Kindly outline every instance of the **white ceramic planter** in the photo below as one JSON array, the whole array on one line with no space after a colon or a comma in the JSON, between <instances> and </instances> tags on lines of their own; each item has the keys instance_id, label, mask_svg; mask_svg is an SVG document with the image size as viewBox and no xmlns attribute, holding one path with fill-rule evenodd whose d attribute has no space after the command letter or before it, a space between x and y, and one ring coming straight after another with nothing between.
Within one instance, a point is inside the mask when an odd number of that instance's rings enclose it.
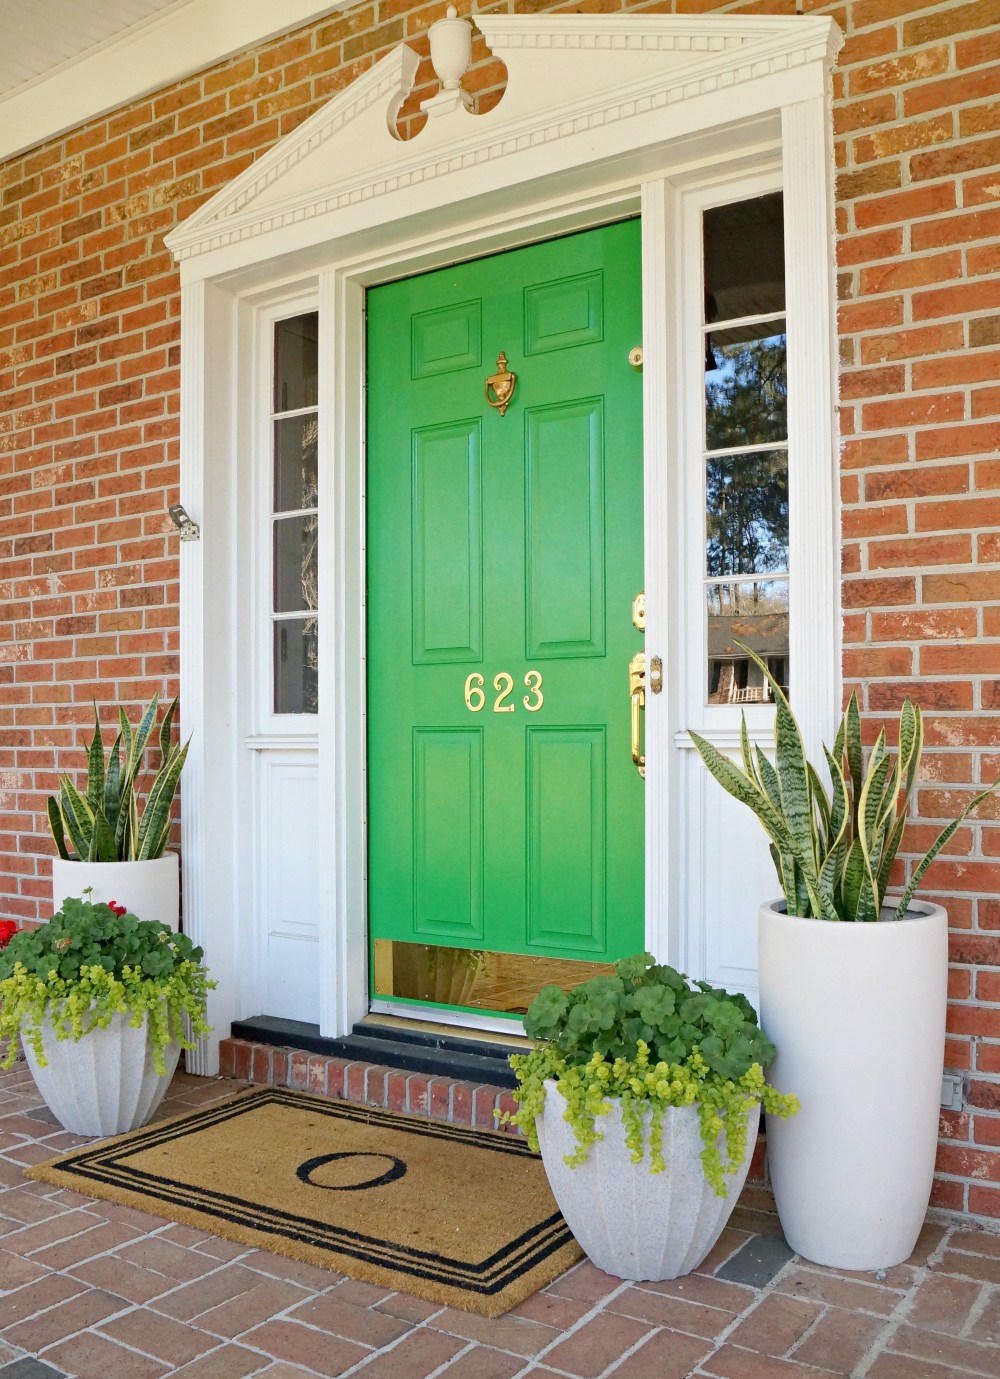
<instances>
[{"instance_id":1,"label":"white ceramic planter","mask_svg":"<svg viewBox=\"0 0 1000 1379\"><path fill-rule=\"evenodd\" d=\"M767 1079L782 1092L795 1092L801 1104L798 1116L767 1122L767 1156L778 1213L789 1246L807 1259L831 1267L854 1270L887 1268L909 1258L923 1223L930 1195L937 1144L947 997L947 914L940 906L913 901L909 917L898 922L842 923L789 917L776 901L760 907L759 932L761 1023L778 1050Z\"/></svg>"},{"instance_id":2,"label":"white ceramic planter","mask_svg":"<svg viewBox=\"0 0 1000 1379\"><path fill-rule=\"evenodd\" d=\"M52 880L52 898L54 911L59 908L66 897L82 898L86 887L92 888L90 898L97 903L115 901L143 920L156 920L167 925L176 931L179 925L179 861L177 853L166 853L160 858L142 861L102 862L68 861L60 857L53 859Z\"/></svg>"},{"instance_id":3,"label":"white ceramic planter","mask_svg":"<svg viewBox=\"0 0 1000 1379\"><path fill-rule=\"evenodd\" d=\"M734 1207L747 1175L759 1124L759 1107L753 1107L748 1123L746 1152L741 1169L727 1181L727 1197L717 1197L705 1181L700 1156L703 1145L695 1107L669 1108L664 1117L663 1149L666 1172L651 1175L647 1159L638 1164L631 1163L618 1105L612 1100L612 1111L598 1123L604 1138L591 1146L585 1164L570 1168L563 1159L577 1147L572 1127L562 1119L567 1104L554 1081L546 1081L546 1107L536 1123L543 1162L554 1197L572 1233L593 1263L607 1273L629 1280L665 1280L687 1274L701 1263L718 1239Z\"/></svg>"},{"instance_id":4,"label":"white ceramic planter","mask_svg":"<svg viewBox=\"0 0 1000 1379\"><path fill-rule=\"evenodd\" d=\"M165 1074L156 1074L147 1039L146 1022L137 1028L130 1027L127 1015L116 1015L106 1029L95 1029L77 1041L56 1039L47 1020L43 1029L43 1047L47 1064L42 1068L29 1041L22 1040L27 1062L45 1103L67 1131L81 1135L107 1137L143 1126L159 1106L178 1062L180 1047L176 1042L164 1049Z\"/></svg>"}]
</instances>

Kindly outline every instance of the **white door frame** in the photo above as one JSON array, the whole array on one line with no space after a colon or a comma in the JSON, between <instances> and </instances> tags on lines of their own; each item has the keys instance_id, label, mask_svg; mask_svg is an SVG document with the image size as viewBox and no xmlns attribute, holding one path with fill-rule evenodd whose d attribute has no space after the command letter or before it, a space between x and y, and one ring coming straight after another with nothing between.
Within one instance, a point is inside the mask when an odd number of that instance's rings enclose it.
<instances>
[{"instance_id":1,"label":"white door frame","mask_svg":"<svg viewBox=\"0 0 1000 1379\"><path fill-rule=\"evenodd\" d=\"M685 197L739 179L768 179L785 190L789 351L791 548L807 552L792 587L791 671L807 743L816 744L840 704L832 306L832 180L829 73L840 39L833 21L817 17L483 16L476 17L490 48L508 65L508 93L489 116L443 116L407 144L388 138L385 123L412 80L416 61L405 47L386 58L206 204L167 240L182 266L181 500L202 527L203 539L181 549L181 702L185 732L194 731L182 808L185 927L203 945L219 985L209 1011L218 1033L192 1060L195 1071L212 1072L231 1019L250 1016L257 979L240 960L249 938L239 905L248 885L238 819L246 725L239 695L241 424L239 323L256 300L318 283L320 319L320 493L321 709L318 719L321 860L319 970L322 1034L343 1035L368 1009L365 897L364 291L374 283L642 212L647 654L661 654L667 668L700 651L681 532L694 497L685 426L697 397L681 339L692 277L683 254ZM733 743L737 724L668 677L674 692L647 698L646 938L659 957L693 967L708 917L685 913L719 863L703 854L720 817L683 731L689 724L725 746ZM769 731L766 709L751 730Z\"/></svg>"}]
</instances>

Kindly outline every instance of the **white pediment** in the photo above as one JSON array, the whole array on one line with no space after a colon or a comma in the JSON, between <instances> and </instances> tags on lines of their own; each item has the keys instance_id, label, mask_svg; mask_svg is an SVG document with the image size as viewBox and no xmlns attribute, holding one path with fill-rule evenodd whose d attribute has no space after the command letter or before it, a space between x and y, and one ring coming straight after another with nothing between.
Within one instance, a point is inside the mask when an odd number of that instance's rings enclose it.
<instances>
[{"instance_id":1,"label":"white pediment","mask_svg":"<svg viewBox=\"0 0 1000 1379\"><path fill-rule=\"evenodd\" d=\"M419 59L405 44L394 50L238 176L166 238L177 259L190 259L238 241L420 189L437 180L453 181L449 195L456 200L502 184L513 154L535 153L540 177L559 169L559 142L600 133L601 155L615 158L649 140L649 117L660 115L659 139L665 138L662 119L672 119L682 133L684 108L698 98L715 98L719 113L741 118L738 90L812 64L825 77L842 39L834 22L818 16L508 16L483 14L475 19L490 49L507 66L508 82L502 101L482 117L461 109L431 119L413 139L402 141L392 132L396 111L411 89ZM646 132L611 130L646 120ZM478 169L459 190L453 179Z\"/></svg>"}]
</instances>

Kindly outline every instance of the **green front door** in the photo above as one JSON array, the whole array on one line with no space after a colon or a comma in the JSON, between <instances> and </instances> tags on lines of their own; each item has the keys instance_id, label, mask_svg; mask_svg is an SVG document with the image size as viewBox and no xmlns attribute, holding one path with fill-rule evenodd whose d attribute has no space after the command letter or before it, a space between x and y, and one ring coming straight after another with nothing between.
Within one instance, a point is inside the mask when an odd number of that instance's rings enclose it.
<instances>
[{"instance_id":1,"label":"green front door","mask_svg":"<svg viewBox=\"0 0 1000 1379\"><path fill-rule=\"evenodd\" d=\"M367 600L368 634L369 914L374 995L517 1012L526 1004L513 987L584 977L592 967L644 947L643 783L631 758L628 665L643 639L632 623L632 601L643 586L641 375L628 361L641 337L639 221L629 221L390 284L368 293ZM465 949L463 969L477 981L440 979L448 949ZM414 978L414 957L424 954L424 977Z\"/></svg>"}]
</instances>

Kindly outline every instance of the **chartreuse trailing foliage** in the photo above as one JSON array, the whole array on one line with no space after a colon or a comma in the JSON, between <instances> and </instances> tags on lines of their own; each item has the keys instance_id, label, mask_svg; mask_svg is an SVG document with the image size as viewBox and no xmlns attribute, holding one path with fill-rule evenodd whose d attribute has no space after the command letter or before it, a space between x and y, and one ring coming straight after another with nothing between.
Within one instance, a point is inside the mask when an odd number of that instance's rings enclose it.
<instances>
[{"instance_id":1,"label":"chartreuse trailing foliage","mask_svg":"<svg viewBox=\"0 0 1000 1379\"><path fill-rule=\"evenodd\" d=\"M86 793L82 795L67 776L61 780L59 798L48 797L48 817L53 838L61 858L71 859L70 846L77 859L94 862L143 860L160 858L169 839L171 806L189 746L171 746L170 736L177 697L166 708L159 731L160 764L140 816L137 793L137 780L156 718L158 695L154 695L134 731L123 710L119 708L120 729L106 759L96 705L94 736L89 748Z\"/></svg>"},{"instance_id":2,"label":"chartreuse trailing foliage","mask_svg":"<svg viewBox=\"0 0 1000 1379\"><path fill-rule=\"evenodd\" d=\"M764 1071L776 1052L759 1027L754 1009L743 995L731 995L700 981L691 986L683 975L645 953L616 962L614 975L595 977L568 992L547 985L529 1006L524 1027L536 1045L528 1054L509 1059L520 1084L514 1094L520 1109L508 1118L525 1132L531 1148L538 1150L536 1120L545 1105L545 1079L555 1079L567 1103L566 1120L572 1125L578 1147L565 1161L573 1166L585 1162L591 1143L601 1138L596 1119L610 1110L610 1098L619 1099L632 1162L641 1162L648 1146L651 1173L666 1169L662 1148L663 1117L668 1107L697 1106L703 1144L701 1157L706 1180L720 1197L726 1194L725 1175L736 1171L743 1162L749 1112L759 1102L769 1114L784 1117L797 1111L797 1098L780 1094L765 1082Z\"/></svg>"},{"instance_id":3,"label":"chartreuse trailing foliage","mask_svg":"<svg viewBox=\"0 0 1000 1379\"><path fill-rule=\"evenodd\" d=\"M131 913L116 914L108 904L69 898L49 921L32 931L19 931L0 952L0 1041L9 1041L2 1067L9 1068L17 1057L17 1037L30 1042L42 1067L46 1064L42 1046L42 1024L48 1016L57 1039L79 1040L94 1029L107 1027L116 1014L127 1014L135 1028L149 1017L149 1036L157 1072L164 1072L164 1048L176 1040L186 1049L211 1031L205 1020L208 991L215 986L202 962L203 950L185 936L156 921L142 921Z\"/></svg>"},{"instance_id":4,"label":"chartreuse trailing foliage","mask_svg":"<svg viewBox=\"0 0 1000 1379\"><path fill-rule=\"evenodd\" d=\"M790 915L837 921L874 921L880 918L892 869L903 835L923 748L923 726L920 708L907 698L900 709L897 753L891 757L883 725L865 765L857 695L852 694L831 750L823 747L833 789L829 796L815 767L807 761L801 733L784 693L759 656L743 643L736 643L767 675L776 706L774 763L757 747L751 748L744 716L741 735L743 770L695 731L689 733L707 768L726 790L756 813L771 839L770 849ZM1000 785L1000 778L969 802L958 818L944 828L912 872L891 918L901 919L928 868L970 813Z\"/></svg>"}]
</instances>

